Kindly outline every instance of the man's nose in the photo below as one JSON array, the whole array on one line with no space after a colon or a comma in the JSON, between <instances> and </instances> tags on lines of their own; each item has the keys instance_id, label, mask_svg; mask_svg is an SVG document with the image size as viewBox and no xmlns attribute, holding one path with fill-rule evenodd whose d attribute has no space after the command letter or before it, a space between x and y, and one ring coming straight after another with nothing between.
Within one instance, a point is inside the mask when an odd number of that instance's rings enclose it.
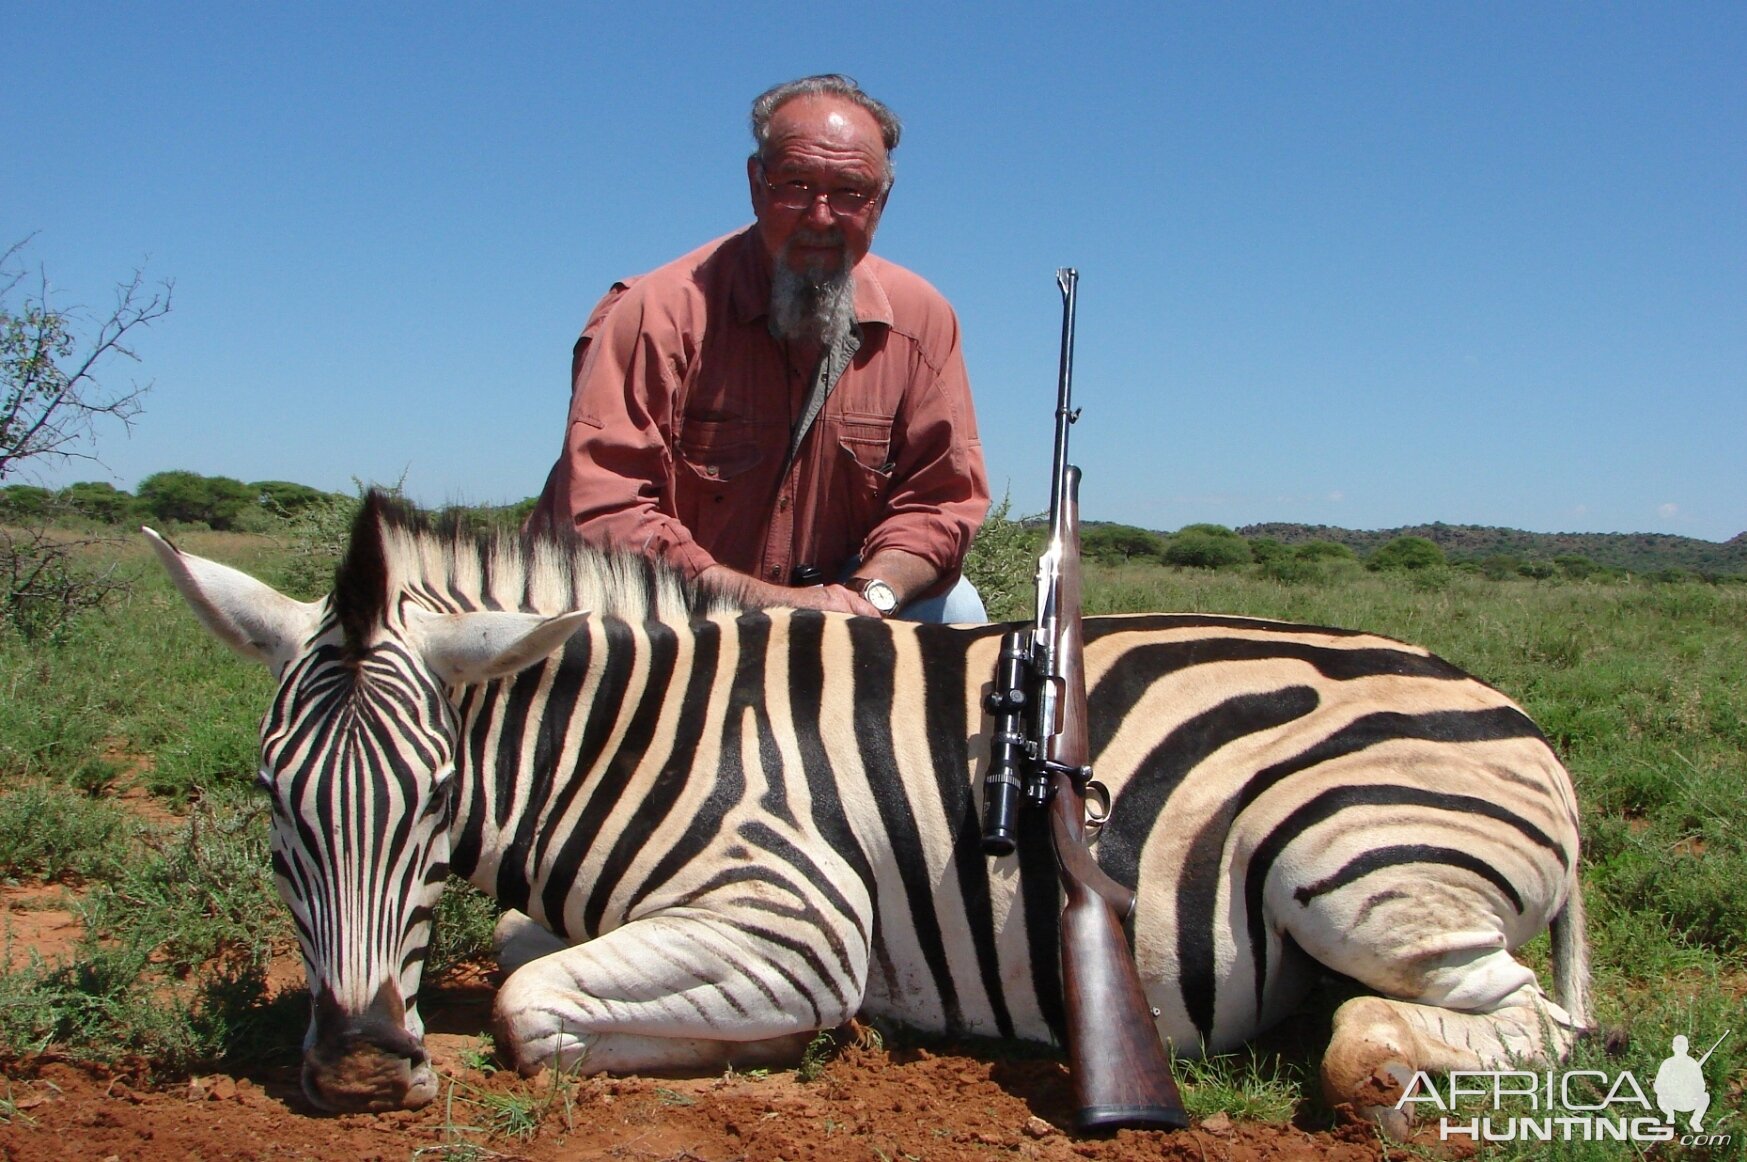
<instances>
[{"instance_id":1,"label":"man's nose","mask_svg":"<svg viewBox=\"0 0 1747 1162\"><path fill-rule=\"evenodd\" d=\"M812 200L805 213L803 220L810 228L823 231L833 228L836 223L836 216L830 207L827 198L821 193Z\"/></svg>"}]
</instances>

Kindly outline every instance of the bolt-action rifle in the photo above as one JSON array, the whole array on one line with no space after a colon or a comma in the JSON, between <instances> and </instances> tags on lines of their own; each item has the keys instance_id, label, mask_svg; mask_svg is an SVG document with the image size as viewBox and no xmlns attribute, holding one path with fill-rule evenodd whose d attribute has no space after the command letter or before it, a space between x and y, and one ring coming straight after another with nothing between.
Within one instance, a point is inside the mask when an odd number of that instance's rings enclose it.
<instances>
[{"instance_id":1,"label":"bolt-action rifle","mask_svg":"<svg viewBox=\"0 0 1747 1162\"><path fill-rule=\"evenodd\" d=\"M1063 323L1053 459L1049 538L1037 566L1035 624L1004 636L988 707L993 718L992 760L985 781L983 847L989 855L1006 855L1015 851L1020 804L1046 811L1065 901L1060 927L1067 1044L1078 1131L1106 1132L1121 1128L1181 1128L1189 1124L1122 926L1134 906L1134 893L1101 870L1086 844L1086 799L1090 793L1101 802L1099 819L1109 808L1108 795L1091 777L1081 619L1081 581L1077 495L1079 470L1067 462L1068 430L1079 414L1070 407L1077 272L1065 267L1056 273L1063 298Z\"/></svg>"}]
</instances>

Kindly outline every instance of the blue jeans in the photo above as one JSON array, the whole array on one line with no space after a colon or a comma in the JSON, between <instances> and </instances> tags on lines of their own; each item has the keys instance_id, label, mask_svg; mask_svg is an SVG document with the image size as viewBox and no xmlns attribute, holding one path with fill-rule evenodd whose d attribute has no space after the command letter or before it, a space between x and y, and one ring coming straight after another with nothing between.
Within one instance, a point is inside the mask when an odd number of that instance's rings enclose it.
<instances>
[{"instance_id":1,"label":"blue jeans","mask_svg":"<svg viewBox=\"0 0 1747 1162\"><path fill-rule=\"evenodd\" d=\"M942 594L908 603L893 615L896 620L935 623L983 623L987 621L987 614L978 592L969 579L961 576L953 588Z\"/></svg>"},{"instance_id":2,"label":"blue jeans","mask_svg":"<svg viewBox=\"0 0 1747 1162\"><path fill-rule=\"evenodd\" d=\"M955 585L945 593L909 602L892 615L893 620L941 624L953 624L988 623L987 613L975 586L962 573ZM846 581L859 568L860 560L859 556L851 559L841 575Z\"/></svg>"}]
</instances>

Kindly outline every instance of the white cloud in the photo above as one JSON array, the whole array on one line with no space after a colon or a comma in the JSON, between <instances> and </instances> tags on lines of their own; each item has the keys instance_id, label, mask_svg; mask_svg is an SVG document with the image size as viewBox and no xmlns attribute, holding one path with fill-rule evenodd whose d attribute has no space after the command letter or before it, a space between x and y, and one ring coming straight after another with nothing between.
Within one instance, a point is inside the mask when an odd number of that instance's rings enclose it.
<instances>
[{"instance_id":1,"label":"white cloud","mask_svg":"<svg viewBox=\"0 0 1747 1162\"><path fill-rule=\"evenodd\" d=\"M1671 520L1678 516L1679 512L1679 506L1674 503L1670 502L1659 505L1657 511L1659 516L1665 520Z\"/></svg>"}]
</instances>

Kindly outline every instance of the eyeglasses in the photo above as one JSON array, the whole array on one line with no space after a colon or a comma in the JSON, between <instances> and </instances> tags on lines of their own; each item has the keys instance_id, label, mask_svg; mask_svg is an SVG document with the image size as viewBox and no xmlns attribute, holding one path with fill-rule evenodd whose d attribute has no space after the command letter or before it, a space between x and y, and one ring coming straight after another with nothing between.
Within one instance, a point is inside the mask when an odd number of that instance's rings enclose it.
<instances>
[{"instance_id":1,"label":"eyeglasses","mask_svg":"<svg viewBox=\"0 0 1747 1162\"><path fill-rule=\"evenodd\" d=\"M822 196L834 215L848 217L860 214L875 200L877 194L861 189L847 187L827 191L805 181L793 180L773 182L766 174L763 178L773 202L778 206L786 209L809 210Z\"/></svg>"}]
</instances>

